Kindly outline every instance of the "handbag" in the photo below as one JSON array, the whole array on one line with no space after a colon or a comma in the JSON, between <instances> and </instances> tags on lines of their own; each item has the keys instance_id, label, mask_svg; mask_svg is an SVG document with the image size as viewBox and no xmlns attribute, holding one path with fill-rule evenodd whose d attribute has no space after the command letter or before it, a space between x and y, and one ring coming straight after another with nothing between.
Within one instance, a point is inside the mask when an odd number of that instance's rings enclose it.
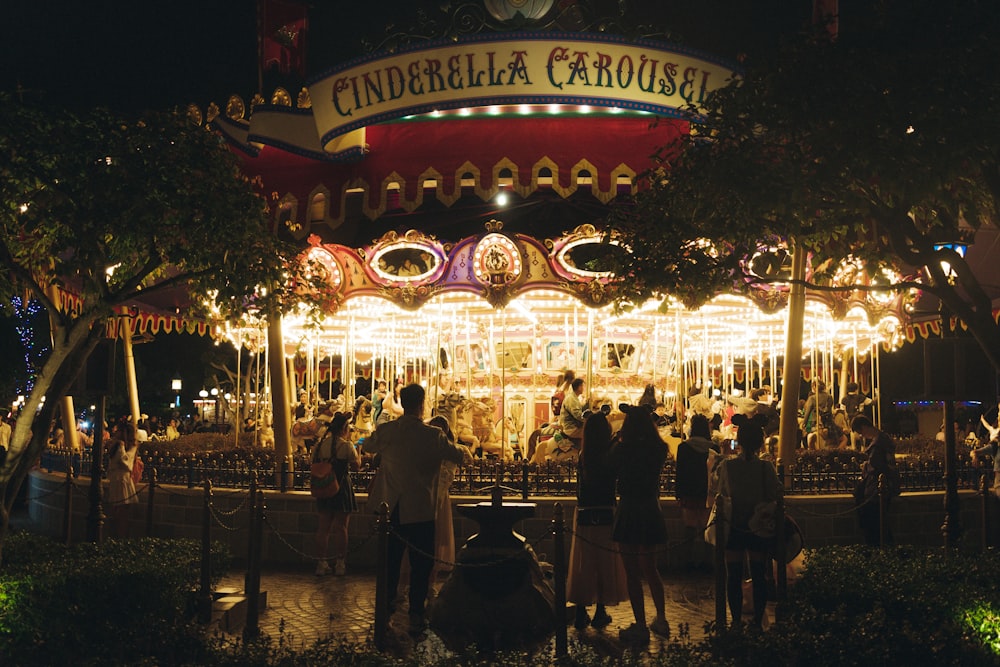
<instances>
[{"instance_id":1,"label":"handbag","mask_svg":"<svg viewBox=\"0 0 1000 667\"><path fill-rule=\"evenodd\" d=\"M312 462L310 468L310 492L312 496L318 499L330 498L338 494L340 490L340 481L336 475L336 471L330 459L319 459ZM324 433L324 437L316 447L315 453L318 454L328 433Z\"/></svg>"},{"instance_id":2,"label":"handbag","mask_svg":"<svg viewBox=\"0 0 1000 667\"><path fill-rule=\"evenodd\" d=\"M312 496L319 499L334 497L340 490L340 483L338 479L332 462L328 460L313 461L310 468L310 491Z\"/></svg>"},{"instance_id":3,"label":"handbag","mask_svg":"<svg viewBox=\"0 0 1000 667\"><path fill-rule=\"evenodd\" d=\"M709 516L708 523L704 531L704 541L715 546L720 539L724 546L728 541L730 529L730 519L732 512L732 499L728 496L718 496L713 504Z\"/></svg>"},{"instance_id":4,"label":"handbag","mask_svg":"<svg viewBox=\"0 0 1000 667\"><path fill-rule=\"evenodd\" d=\"M131 471L131 478L134 484L140 483L144 469L144 464L141 458L136 454Z\"/></svg>"}]
</instances>

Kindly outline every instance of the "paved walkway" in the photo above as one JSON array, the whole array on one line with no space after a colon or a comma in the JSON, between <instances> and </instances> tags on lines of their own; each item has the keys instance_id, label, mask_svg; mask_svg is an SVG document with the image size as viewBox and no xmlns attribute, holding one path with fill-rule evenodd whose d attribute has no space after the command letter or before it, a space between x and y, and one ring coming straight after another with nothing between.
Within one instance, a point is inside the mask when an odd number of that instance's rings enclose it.
<instances>
[{"instance_id":1,"label":"paved walkway","mask_svg":"<svg viewBox=\"0 0 1000 667\"><path fill-rule=\"evenodd\" d=\"M316 577L309 571L269 571L262 573L261 590L267 592L267 609L260 614L259 629L276 639L282 629L291 646L308 645L317 639L332 637L360 645L371 645L373 636L375 577L372 572L352 572L345 576ZM699 640L704 637L705 624L715 619L714 578L709 573L665 577L666 599L666 616L671 626L672 638ZM631 624L634 619L628 602L607 608L614 621L602 632L589 628L582 633L569 626L571 649L574 641L591 645L603 655L621 654L622 648L617 639L618 630ZM406 639L407 616L403 608L392 618L390 624L390 643L403 652L413 649L413 644L429 644L420 650L446 655L446 650L432 631L413 639ZM219 586L243 590L243 573L239 572L224 577ZM647 592L646 609L650 621L654 616L654 610ZM654 634L649 651L654 653L661 649Z\"/></svg>"}]
</instances>

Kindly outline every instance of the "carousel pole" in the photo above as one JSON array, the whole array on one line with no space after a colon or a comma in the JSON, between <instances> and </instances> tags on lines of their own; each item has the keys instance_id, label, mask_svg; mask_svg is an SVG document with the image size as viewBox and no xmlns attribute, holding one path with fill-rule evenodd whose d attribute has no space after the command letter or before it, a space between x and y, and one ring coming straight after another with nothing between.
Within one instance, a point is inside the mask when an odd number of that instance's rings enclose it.
<instances>
[{"instance_id":1,"label":"carousel pole","mask_svg":"<svg viewBox=\"0 0 1000 667\"><path fill-rule=\"evenodd\" d=\"M471 323L468 310L466 309L465 317L466 323L466 354L467 366L466 391L467 395L466 398L471 400L472 396L472 367L471 344Z\"/></svg>"},{"instance_id":2,"label":"carousel pole","mask_svg":"<svg viewBox=\"0 0 1000 667\"><path fill-rule=\"evenodd\" d=\"M140 419L140 412L138 392L132 340L132 326L133 318L130 316L124 316L123 339L123 345L128 394L131 415L133 425L137 425ZM64 425L66 431L72 428L75 432L75 423L71 425Z\"/></svg>"},{"instance_id":3,"label":"carousel pole","mask_svg":"<svg viewBox=\"0 0 1000 667\"><path fill-rule=\"evenodd\" d=\"M779 437L779 458L786 463L784 470L792 469L788 464L794 461L798 444L798 424L797 420L799 385L801 370L803 323L805 311L805 250L800 248L794 250L792 266L792 284L790 289L786 327L786 339L781 398Z\"/></svg>"},{"instance_id":4,"label":"carousel pole","mask_svg":"<svg viewBox=\"0 0 1000 667\"><path fill-rule=\"evenodd\" d=\"M660 329L659 322L653 322L653 352L652 356L653 362L652 383L655 388L656 385L656 355L660 345Z\"/></svg>"},{"instance_id":5,"label":"carousel pole","mask_svg":"<svg viewBox=\"0 0 1000 667\"><path fill-rule=\"evenodd\" d=\"M442 304L439 302L438 307L437 339L436 346L432 359L435 379L434 388L434 400L432 404L436 409L439 399L441 376L440 360L441 352L441 330L443 326L443 319Z\"/></svg>"},{"instance_id":6,"label":"carousel pole","mask_svg":"<svg viewBox=\"0 0 1000 667\"><path fill-rule=\"evenodd\" d=\"M272 383L270 392L271 396L275 454L276 462L289 461L291 457L290 428L291 426L290 395L286 372L282 326L282 319L277 315L268 319L268 342L267 349L269 370Z\"/></svg>"},{"instance_id":7,"label":"carousel pole","mask_svg":"<svg viewBox=\"0 0 1000 667\"><path fill-rule=\"evenodd\" d=\"M875 397L875 404L874 415L876 418L876 426L881 429L881 423L882 403L880 395L880 388L881 384L880 373L880 358L879 343L874 341L871 355L872 375L872 396Z\"/></svg>"},{"instance_id":8,"label":"carousel pole","mask_svg":"<svg viewBox=\"0 0 1000 667\"><path fill-rule=\"evenodd\" d=\"M588 317L587 370L588 406L590 405L593 394L593 362L594 352L593 347L594 343L593 336L594 332L593 315L593 311L589 308L587 312ZM616 356L617 354L617 344L613 344L616 346Z\"/></svg>"},{"instance_id":9,"label":"carousel pole","mask_svg":"<svg viewBox=\"0 0 1000 667\"><path fill-rule=\"evenodd\" d=\"M241 405L242 377L242 367L241 363L242 357L242 329L237 329L237 353L236 380L234 390L234 396L236 407L236 422L234 425L234 446L238 448L239 442L239 436L242 425L243 415Z\"/></svg>"},{"instance_id":10,"label":"carousel pole","mask_svg":"<svg viewBox=\"0 0 1000 667\"><path fill-rule=\"evenodd\" d=\"M501 461L506 461L506 452L507 440L505 419L506 411L506 327L506 306L501 309L502 324L501 341L501 359L504 363L501 364L500 420L501 428ZM500 467L498 467L498 474L497 485L501 483L499 476Z\"/></svg>"}]
</instances>

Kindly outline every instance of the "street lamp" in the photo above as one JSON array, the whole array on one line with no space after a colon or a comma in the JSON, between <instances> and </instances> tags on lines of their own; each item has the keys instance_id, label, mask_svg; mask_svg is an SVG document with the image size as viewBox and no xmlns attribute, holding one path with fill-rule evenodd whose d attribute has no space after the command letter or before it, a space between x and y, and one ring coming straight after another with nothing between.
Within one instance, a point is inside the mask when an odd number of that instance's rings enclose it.
<instances>
[{"instance_id":1,"label":"street lamp","mask_svg":"<svg viewBox=\"0 0 1000 667\"><path fill-rule=\"evenodd\" d=\"M182 389L182 380L178 375L171 380L171 390L176 393L174 407L179 408L180 406L180 393Z\"/></svg>"},{"instance_id":2,"label":"street lamp","mask_svg":"<svg viewBox=\"0 0 1000 667\"><path fill-rule=\"evenodd\" d=\"M942 340L947 340L952 347L954 362L954 384L950 392L942 396L944 407L943 414L945 443L945 490L944 501L945 517L941 528L946 549L957 547L961 530L960 521L960 508L957 487L956 441L954 428L955 414L954 404L963 381L959 375L964 367L964 363L960 363L960 349L953 337L954 332L951 323L951 314L944 301L939 296L939 310ZM934 244L935 251L950 249L964 259L968 245L963 241L947 241ZM940 268L948 284L953 286L957 273L947 260L941 259ZM929 359L925 359L925 374Z\"/></svg>"},{"instance_id":3,"label":"street lamp","mask_svg":"<svg viewBox=\"0 0 1000 667\"><path fill-rule=\"evenodd\" d=\"M207 390L203 388L199 392L199 396L201 400L201 421L205 421L205 406L208 395L209 395Z\"/></svg>"}]
</instances>

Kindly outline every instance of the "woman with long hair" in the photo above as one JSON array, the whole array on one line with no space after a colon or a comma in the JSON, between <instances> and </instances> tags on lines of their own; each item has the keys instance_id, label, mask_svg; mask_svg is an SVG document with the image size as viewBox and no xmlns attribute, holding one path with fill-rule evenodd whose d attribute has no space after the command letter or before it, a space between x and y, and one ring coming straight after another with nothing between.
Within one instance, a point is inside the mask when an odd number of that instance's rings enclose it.
<instances>
[{"instance_id":1,"label":"woman with long hair","mask_svg":"<svg viewBox=\"0 0 1000 667\"><path fill-rule=\"evenodd\" d=\"M730 531L725 550L727 573L727 597L734 628L742 624L744 561L748 560L753 592L753 626L760 629L766 609L767 595L766 566L768 562L769 540L751 531L750 521L758 504L777 500L779 484L773 464L758 457L764 444L764 427L767 417L759 414L752 417L736 413L731 421L738 427L736 440L740 451L738 456L721 462L719 473L719 493L731 499Z\"/></svg>"},{"instance_id":2,"label":"woman with long hair","mask_svg":"<svg viewBox=\"0 0 1000 667\"><path fill-rule=\"evenodd\" d=\"M139 502L135 485L132 476L132 469L135 463L137 451L136 426L132 421L122 421L116 427L108 448L109 454L107 474L108 482L107 506L109 506L112 532L115 537L124 538L128 536L128 528L131 516L131 507Z\"/></svg>"},{"instance_id":3,"label":"woman with long hair","mask_svg":"<svg viewBox=\"0 0 1000 667\"><path fill-rule=\"evenodd\" d=\"M706 566L710 567L709 555L701 536L707 524L709 514L708 503L709 498L708 471L709 459L720 455L719 447L712 442L709 421L704 415L696 414L690 418L690 437L679 444L677 451L675 495L681 507L681 517L684 528L682 548L687 569L692 570Z\"/></svg>"},{"instance_id":4,"label":"woman with long hair","mask_svg":"<svg viewBox=\"0 0 1000 667\"><path fill-rule=\"evenodd\" d=\"M613 466L617 471L617 483L620 500L615 513L612 536L619 545L626 574L628 593L635 621L631 626L619 632L620 640L631 643L648 643L650 630L664 637L669 637L669 624L665 618L665 597L663 585L656 564L657 553L667 543L667 532L659 501L660 491L660 477L668 452L668 447L660 437L649 408L622 404L620 408L626 416L619 434L619 441L611 456ZM646 579L656 612L656 618L647 627L642 582Z\"/></svg>"},{"instance_id":5,"label":"woman with long hair","mask_svg":"<svg viewBox=\"0 0 1000 667\"><path fill-rule=\"evenodd\" d=\"M598 412L589 417L584 424L582 446L578 464L577 504L574 523L575 527L570 552L567 600L576 604L575 628L583 630L588 624L599 629L606 627L612 620L605 607L628 599L625 570L616 545L611 538L614 511L616 503L615 490L616 475L609 463L612 441L611 427L605 414ZM597 603L592 621L587 612L587 606Z\"/></svg>"},{"instance_id":6,"label":"woman with long hair","mask_svg":"<svg viewBox=\"0 0 1000 667\"><path fill-rule=\"evenodd\" d=\"M313 450L313 462L330 461L340 484L340 491L331 497L316 499L318 519L316 541L320 557L316 570L317 577L332 573L339 576L346 575L346 557L350 514L358 510L350 478L350 470L359 470L361 461L359 453L348 437L352 415L348 412L338 412L333 416L321 441ZM332 535L335 563L332 569L328 562L328 545Z\"/></svg>"}]
</instances>

